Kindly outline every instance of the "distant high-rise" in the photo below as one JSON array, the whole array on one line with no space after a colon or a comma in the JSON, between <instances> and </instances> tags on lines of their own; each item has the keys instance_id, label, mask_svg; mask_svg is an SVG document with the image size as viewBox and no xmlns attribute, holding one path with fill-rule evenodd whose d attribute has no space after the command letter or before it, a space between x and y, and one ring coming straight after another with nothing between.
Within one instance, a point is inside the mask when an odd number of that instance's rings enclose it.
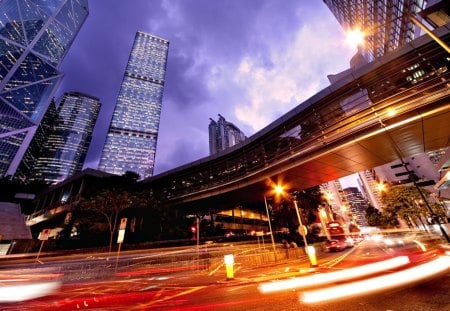
<instances>
[{"instance_id":1,"label":"distant high-rise","mask_svg":"<svg viewBox=\"0 0 450 311\"><path fill-rule=\"evenodd\" d=\"M380 211L384 209L384 206L381 199L382 189L382 182L377 175L374 169L367 169L358 173L360 189L361 187L363 194L367 199L372 206Z\"/></svg>"},{"instance_id":2,"label":"distant high-rise","mask_svg":"<svg viewBox=\"0 0 450 311\"><path fill-rule=\"evenodd\" d=\"M46 1L23 0L19 1L0 1L0 153L0 177L14 175L48 107L62 76L58 68L88 14L88 7L87 0L58 0Z\"/></svg>"},{"instance_id":3,"label":"distant high-rise","mask_svg":"<svg viewBox=\"0 0 450 311\"><path fill-rule=\"evenodd\" d=\"M420 34L419 30L411 21L408 14L414 14L421 11L425 8L427 1L421 0L362 0L358 1L352 0L324 0L324 1L336 18L342 27L346 30L358 28L366 34L364 43L363 54L367 61L371 61L411 41Z\"/></svg>"},{"instance_id":4,"label":"distant high-rise","mask_svg":"<svg viewBox=\"0 0 450 311\"><path fill-rule=\"evenodd\" d=\"M341 182L339 180L335 180L320 185L321 191L323 192L329 206L329 207L333 213L334 220L348 224L351 222L352 217L352 213L349 207L349 203L345 194L342 188Z\"/></svg>"},{"instance_id":5,"label":"distant high-rise","mask_svg":"<svg viewBox=\"0 0 450 311\"><path fill-rule=\"evenodd\" d=\"M128 171L132 171L139 174L142 179L153 175L154 164L160 117L169 44L167 40L141 32L137 31L124 76L100 161L99 169L106 172L121 175Z\"/></svg>"},{"instance_id":6,"label":"distant high-rise","mask_svg":"<svg viewBox=\"0 0 450 311\"><path fill-rule=\"evenodd\" d=\"M70 92L64 94L58 107L58 121L49 135L45 145L43 146L44 154L39 157L36 164L34 175L30 179L43 180L50 183L57 183L81 171L92 137L93 130L97 119L100 108L100 103L98 98L88 95L76 92Z\"/></svg>"},{"instance_id":7,"label":"distant high-rise","mask_svg":"<svg viewBox=\"0 0 450 311\"><path fill-rule=\"evenodd\" d=\"M348 201L350 206L351 213L353 218L353 222L359 226L367 226L368 224L366 218L366 212L368 205L367 200L363 197L361 193L357 187L348 187L343 190L346 195Z\"/></svg>"},{"instance_id":8,"label":"distant high-rise","mask_svg":"<svg viewBox=\"0 0 450 311\"><path fill-rule=\"evenodd\" d=\"M215 154L230 147L235 145L245 140L246 137L233 123L226 121L224 117L219 114L219 118L217 122L210 118L211 121L208 128L209 132L209 145L210 155Z\"/></svg>"}]
</instances>

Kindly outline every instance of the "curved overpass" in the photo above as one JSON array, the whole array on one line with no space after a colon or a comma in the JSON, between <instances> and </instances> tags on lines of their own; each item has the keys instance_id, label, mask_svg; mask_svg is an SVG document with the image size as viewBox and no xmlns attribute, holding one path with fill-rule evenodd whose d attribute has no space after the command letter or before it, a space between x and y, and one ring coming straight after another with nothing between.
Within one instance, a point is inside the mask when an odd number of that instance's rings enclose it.
<instances>
[{"instance_id":1,"label":"curved overpass","mask_svg":"<svg viewBox=\"0 0 450 311\"><path fill-rule=\"evenodd\" d=\"M284 183L289 183L296 189L301 190L405 157L449 146L450 128L450 55L441 47L427 36L422 36L409 44L373 62L340 74L339 80L307 100L244 142L218 155L208 157L141 181L144 186L150 189L168 205L207 206L216 208L262 200L262 196L269 188L268 181L282 179ZM448 44L450 40L450 23L436 30L435 34Z\"/></svg>"}]
</instances>

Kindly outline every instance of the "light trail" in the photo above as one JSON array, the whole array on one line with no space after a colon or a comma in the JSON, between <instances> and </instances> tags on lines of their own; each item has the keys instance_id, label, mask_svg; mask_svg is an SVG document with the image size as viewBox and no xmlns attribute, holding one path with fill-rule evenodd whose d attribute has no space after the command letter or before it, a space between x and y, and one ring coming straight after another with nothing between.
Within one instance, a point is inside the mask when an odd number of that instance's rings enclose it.
<instances>
[{"instance_id":1,"label":"light trail","mask_svg":"<svg viewBox=\"0 0 450 311\"><path fill-rule=\"evenodd\" d=\"M322 289L304 292L299 299L305 303L311 303L320 302L364 294L367 294L382 290L386 290L422 280L446 271L446 270L450 269L450 257L446 256L441 256L431 261L408 269L369 279Z\"/></svg>"},{"instance_id":2,"label":"light trail","mask_svg":"<svg viewBox=\"0 0 450 311\"><path fill-rule=\"evenodd\" d=\"M259 286L260 293L266 293L296 288L302 288L330 283L331 282L337 282L356 278L400 267L409 263L409 258L406 256L400 256L391 259L365 265L358 267L328 273L318 274L286 280L275 282L265 283Z\"/></svg>"},{"instance_id":3,"label":"light trail","mask_svg":"<svg viewBox=\"0 0 450 311\"><path fill-rule=\"evenodd\" d=\"M60 282L38 282L40 283L22 284L18 285L2 286L0 288L0 303L7 302L16 302L28 300L33 299L47 295L55 291L60 288L61 284Z\"/></svg>"}]
</instances>

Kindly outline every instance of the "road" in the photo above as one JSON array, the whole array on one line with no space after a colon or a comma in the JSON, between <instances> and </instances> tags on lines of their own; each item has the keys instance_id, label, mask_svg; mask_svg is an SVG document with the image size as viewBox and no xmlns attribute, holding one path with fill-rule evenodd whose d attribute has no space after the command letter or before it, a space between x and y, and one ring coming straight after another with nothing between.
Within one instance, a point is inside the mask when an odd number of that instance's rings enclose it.
<instances>
[{"instance_id":1,"label":"road","mask_svg":"<svg viewBox=\"0 0 450 311\"><path fill-rule=\"evenodd\" d=\"M300 296L310 289L301 289L297 288L270 293L260 292L261 285L282 280L325 274L334 271L339 271L389 258L395 258L406 254L418 261L408 266L414 266L435 258L436 253L400 248L387 248L374 244L366 243L345 252L326 254L319 260L319 268L311 269L305 257L276 264L254 267L235 266L235 278L227 281L224 269L219 269L213 272L187 272L127 275L117 276L113 279L62 284L58 291L44 297L26 301L0 305L0 310L175 310L303 310L341 310L350 311L393 310L397 311L408 310L450 310L450 269L432 278L371 294L343 299L335 301L309 304L300 301ZM394 273L405 269L404 267L383 272L382 275ZM336 282L327 286L353 282ZM446 255L447 262L450 257Z\"/></svg>"}]
</instances>

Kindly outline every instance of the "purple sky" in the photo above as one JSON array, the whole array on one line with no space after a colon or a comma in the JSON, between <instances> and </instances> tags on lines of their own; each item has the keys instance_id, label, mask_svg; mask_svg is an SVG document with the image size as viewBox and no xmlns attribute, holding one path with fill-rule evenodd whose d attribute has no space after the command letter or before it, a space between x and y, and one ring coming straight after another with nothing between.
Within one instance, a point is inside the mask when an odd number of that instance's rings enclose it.
<instances>
[{"instance_id":1,"label":"purple sky","mask_svg":"<svg viewBox=\"0 0 450 311\"><path fill-rule=\"evenodd\" d=\"M58 91L58 97L67 91L80 91L100 98L102 107L85 167L97 167L131 47L136 31L142 31L170 40L168 61L154 173L157 174L209 155L208 136L209 118L217 119L219 113L237 126L249 137L328 85L326 75L337 73L349 67L349 59L357 51L346 44L344 32L328 9L322 1L276 0L111 0L105 1L91 0L89 4L90 13L60 68L66 74Z\"/></svg>"}]
</instances>

